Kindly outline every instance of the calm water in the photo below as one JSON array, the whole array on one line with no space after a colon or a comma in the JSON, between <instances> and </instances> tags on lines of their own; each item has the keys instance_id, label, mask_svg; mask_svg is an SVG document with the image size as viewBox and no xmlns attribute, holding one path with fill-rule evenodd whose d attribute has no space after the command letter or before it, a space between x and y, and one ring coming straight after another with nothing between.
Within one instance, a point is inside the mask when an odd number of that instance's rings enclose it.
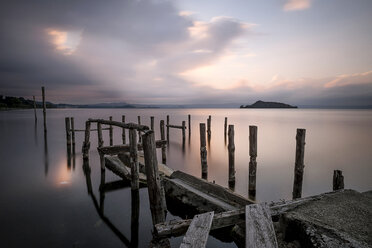
<instances>
[{"instance_id":1,"label":"calm water","mask_svg":"<svg viewBox=\"0 0 372 248\"><path fill-rule=\"evenodd\" d=\"M100 218L94 203L100 200L98 187L100 182L99 161L96 149L97 143L96 133L91 134L90 168L94 198L88 195L86 179L82 168L81 149L83 133L76 134L77 154L70 167L67 163L64 118L69 115L75 117L75 128L83 129L86 118L108 118L111 114L115 120L121 120L121 115L125 114L128 122L136 122L139 114L142 118L142 124L150 125L150 116L155 116L156 137L160 139L159 120L171 115L171 124L181 125L182 120L187 120L187 113L192 115L191 138L187 137L185 147L182 146L181 130L171 129L167 158L168 166L197 176L201 176L199 141L199 122L206 122L208 115L212 115L212 134L210 143L207 147L209 171L208 179L224 186L228 186L228 168L227 147L224 140L224 116L228 117L228 122L235 125L236 192L244 196L248 195L248 125L258 125L257 190L257 201L266 201L291 198L293 178L296 128L306 128L305 167L303 194L305 196L331 191L333 170L338 169L343 171L345 178L345 187L363 191L372 189L372 129L372 110L258 110L236 109L118 109L112 110L72 109L70 110L48 110L48 136L44 136L41 112L37 112L39 119L35 126L32 110L0 112L0 155L1 167L0 180L1 218L0 247L20 247L24 246L37 247L125 247L131 236L131 198L130 189L123 189L105 194L105 218ZM151 218L146 188L140 190L139 247L147 247L151 239ZM210 236L207 247L236 247L233 243L225 244ZM114 143L119 144L121 140L121 130L114 128ZM116 176L106 171L106 182L118 180ZM170 240L173 246L178 247L182 239L182 237ZM108 131L103 137L108 144ZM178 218L169 214L167 220Z\"/></svg>"}]
</instances>

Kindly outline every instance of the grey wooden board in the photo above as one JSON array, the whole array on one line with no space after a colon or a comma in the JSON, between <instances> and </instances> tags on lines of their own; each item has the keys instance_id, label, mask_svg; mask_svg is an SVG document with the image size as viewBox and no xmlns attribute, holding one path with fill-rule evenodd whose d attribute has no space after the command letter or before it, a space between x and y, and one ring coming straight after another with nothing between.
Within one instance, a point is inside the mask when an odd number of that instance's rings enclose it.
<instances>
[{"instance_id":1,"label":"grey wooden board","mask_svg":"<svg viewBox=\"0 0 372 248\"><path fill-rule=\"evenodd\" d=\"M201 248L205 247L207 242L214 214L213 210L212 212L208 212L203 214L197 215L195 215L186 233L180 246L180 248Z\"/></svg>"},{"instance_id":2,"label":"grey wooden board","mask_svg":"<svg viewBox=\"0 0 372 248\"><path fill-rule=\"evenodd\" d=\"M263 247L270 248L276 248L278 247L275 233L271 217L270 210L266 204L252 204L246 206L245 210L246 216L246 247L253 248L259 248Z\"/></svg>"}]
</instances>

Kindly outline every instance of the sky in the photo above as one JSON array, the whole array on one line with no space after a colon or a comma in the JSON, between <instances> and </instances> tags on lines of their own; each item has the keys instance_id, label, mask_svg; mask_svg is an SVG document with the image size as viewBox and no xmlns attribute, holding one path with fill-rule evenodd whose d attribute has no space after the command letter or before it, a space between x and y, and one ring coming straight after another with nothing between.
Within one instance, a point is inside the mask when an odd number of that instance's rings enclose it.
<instances>
[{"instance_id":1,"label":"sky","mask_svg":"<svg viewBox=\"0 0 372 248\"><path fill-rule=\"evenodd\" d=\"M31 99L34 94L40 100L40 87L45 85L48 100L57 103L78 103L125 102L135 104L223 104L228 103L251 104L258 100L283 102L301 106L353 106L372 105L372 0L175 0L171 1L161 0L53 0L3 0L0 4L0 95L22 96Z\"/></svg>"}]
</instances>

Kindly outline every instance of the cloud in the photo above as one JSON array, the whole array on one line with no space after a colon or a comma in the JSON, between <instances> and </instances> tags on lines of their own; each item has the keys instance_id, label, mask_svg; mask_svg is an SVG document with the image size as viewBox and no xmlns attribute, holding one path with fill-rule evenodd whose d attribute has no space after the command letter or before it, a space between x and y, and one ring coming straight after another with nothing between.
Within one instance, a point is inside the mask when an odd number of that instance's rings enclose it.
<instances>
[{"instance_id":1,"label":"cloud","mask_svg":"<svg viewBox=\"0 0 372 248\"><path fill-rule=\"evenodd\" d=\"M287 0L283 7L284 10L287 11L295 11L302 10L310 8L312 0Z\"/></svg>"},{"instance_id":2,"label":"cloud","mask_svg":"<svg viewBox=\"0 0 372 248\"><path fill-rule=\"evenodd\" d=\"M340 87L344 86L355 85L370 84L372 81L372 71L367 71L369 72L351 74L347 74L341 75L332 80L325 84L326 89L327 88Z\"/></svg>"}]
</instances>

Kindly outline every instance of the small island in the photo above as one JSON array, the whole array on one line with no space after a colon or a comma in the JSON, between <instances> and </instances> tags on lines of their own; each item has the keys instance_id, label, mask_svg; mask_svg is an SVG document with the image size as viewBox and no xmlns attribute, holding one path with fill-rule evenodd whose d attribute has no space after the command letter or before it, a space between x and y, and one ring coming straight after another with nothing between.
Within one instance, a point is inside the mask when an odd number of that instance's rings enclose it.
<instances>
[{"instance_id":1,"label":"small island","mask_svg":"<svg viewBox=\"0 0 372 248\"><path fill-rule=\"evenodd\" d=\"M240 108L297 108L297 106L292 106L288 104L276 102L265 102L260 100L251 105L241 105Z\"/></svg>"}]
</instances>

